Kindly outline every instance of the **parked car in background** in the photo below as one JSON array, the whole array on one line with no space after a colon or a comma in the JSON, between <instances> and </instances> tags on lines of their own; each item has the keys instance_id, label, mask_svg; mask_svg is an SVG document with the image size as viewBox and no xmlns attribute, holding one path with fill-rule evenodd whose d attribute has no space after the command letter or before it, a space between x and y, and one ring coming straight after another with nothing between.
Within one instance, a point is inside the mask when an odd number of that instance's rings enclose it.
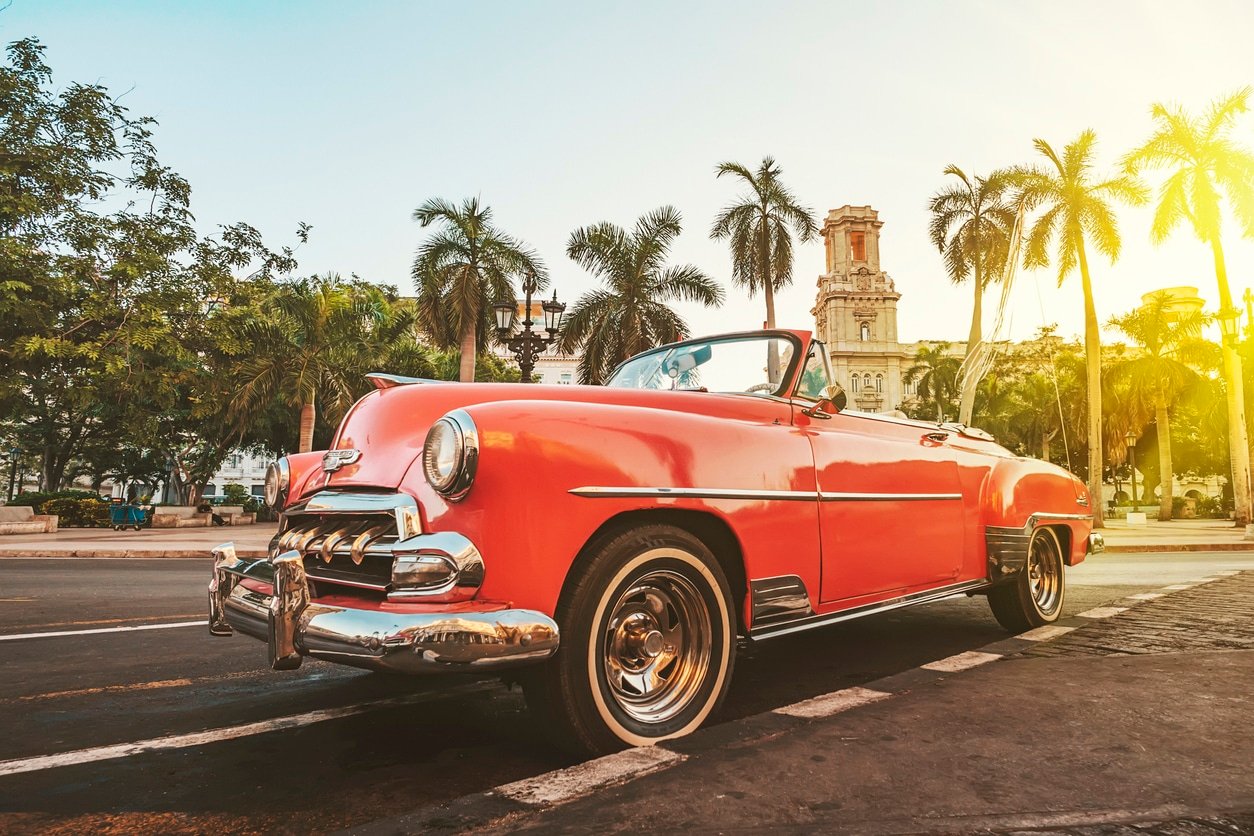
<instances>
[{"instance_id":1,"label":"parked car in background","mask_svg":"<svg viewBox=\"0 0 1254 836\"><path fill-rule=\"evenodd\" d=\"M756 642L960 593L986 595L998 622L1016 632L1057 620L1065 595L1065 572L1101 542L1090 530L1089 498L1081 481L1049 463L1015 456L979 430L849 411L824 347L807 332L778 330L715 336L664 346L624 362L604 387L437 383L372 374L376 388L349 410L328 451L289 456L270 467L266 497L282 518L267 560L239 560L229 544L217 549L210 589L210 630L219 636L239 632L266 641L274 668L294 668L307 656L363 668L416 674L505 670L522 679L528 700L572 747L601 753L691 733L716 711L733 675L737 640Z\"/></svg>"}]
</instances>

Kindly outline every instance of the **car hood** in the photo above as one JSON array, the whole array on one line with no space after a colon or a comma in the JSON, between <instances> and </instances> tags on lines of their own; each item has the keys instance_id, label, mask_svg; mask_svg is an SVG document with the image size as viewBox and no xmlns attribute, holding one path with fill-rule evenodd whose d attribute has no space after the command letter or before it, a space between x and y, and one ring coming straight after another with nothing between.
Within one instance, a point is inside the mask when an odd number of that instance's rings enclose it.
<instances>
[{"instance_id":1,"label":"car hood","mask_svg":"<svg viewBox=\"0 0 1254 836\"><path fill-rule=\"evenodd\" d=\"M444 382L402 385L377 390L360 399L348 412L331 445L332 450L359 450L360 458L330 473L319 472L305 484L305 493L324 488L397 488L421 452L429 426L448 412L459 407L473 409L474 405L502 401L553 401L606 404L724 416L742 411L747 403L761 403L761 398L749 395L680 391L640 390L594 386Z\"/></svg>"}]
</instances>

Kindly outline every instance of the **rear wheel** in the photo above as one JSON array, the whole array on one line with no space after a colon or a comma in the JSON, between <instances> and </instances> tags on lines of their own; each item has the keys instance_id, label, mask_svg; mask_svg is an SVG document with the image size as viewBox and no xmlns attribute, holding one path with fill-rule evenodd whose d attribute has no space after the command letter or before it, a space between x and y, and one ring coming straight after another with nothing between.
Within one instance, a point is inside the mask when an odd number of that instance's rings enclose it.
<instances>
[{"instance_id":1,"label":"rear wheel","mask_svg":"<svg viewBox=\"0 0 1254 836\"><path fill-rule=\"evenodd\" d=\"M1040 528L1034 532L1029 545L1027 564L1014 580L991 589L987 595L995 619L1008 630L1017 633L1054 622L1060 615L1065 596L1065 579L1062 549L1056 533L1050 528Z\"/></svg>"},{"instance_id":2,"label":"rear wheel","mask_svg":"<svg viewBox=\"0 0 1254 836\"><path fill-rule=\"evenodd\" d=\"M615 535L600 543L590 560L577 567L559 603L557 617L561 631L561 648L554 658L523 680L530 708L549 719L568 747L596 755L689 734L711 715L726 694L734 661L734 613L729 585L715 557L701 541L683 530L652 524Z\"/></svg>"}]
</instances>

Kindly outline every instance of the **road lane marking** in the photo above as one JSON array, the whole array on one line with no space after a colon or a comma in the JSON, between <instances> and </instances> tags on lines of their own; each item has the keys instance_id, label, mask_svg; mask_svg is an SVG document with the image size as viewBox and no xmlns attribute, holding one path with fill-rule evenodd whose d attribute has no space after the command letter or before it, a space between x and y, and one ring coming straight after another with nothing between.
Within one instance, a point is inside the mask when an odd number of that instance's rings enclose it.
<instances>
[{"instance_id":1,"label":"road lane marking","mask_svg":"<svg viewBox=\"0 0 1254 836\"><path fill-rule=\"evenodd\" d=\"M967 651L939 660L921 665L920 668L940 672L955 672L965 670L1003 658L1002 654L989 653L978 651Z\"/></svg>"},{"instance_id":2,"label":"road lane marking","mask_svg":"<svg viewBox=\"0 0 1254 836\"><path fill-rule=\"evenodd\" d=\"M28 596L24 597L20 597L0 598L0 603L13 603L32 602L36 600L34 597Z\"/></svg>"},{"instance_id":3,"label":"road lane marking","mask_svg":"<svg viewBox=\"0 0 1254 836\"><path fill-rule=\"evenodd\" d=\"M799 718L817 718L828 717L864 705L891 697L892 693L858 687L852 687L821 695L779 708L774 709L774 713Z\"/></svg>"},{"instance_id":4,"label":"road lane marking","mask_svg":"<svg viewBox=\"0 0 1254 836\"><path fill-rule=\"evenodd\" d=\"M1017 635L1015 638L1033 641L1046 641L1074 630L1077 628L1058 625L1045 625Z\"/></svg>"},{"instance_id":5,"label":"road lane marking","mask_svg":"<svg viewBox=\"0 0 1254 836\"><path fill-rule=\"evenodd\" d=\"M20 696L11 700L0 700L0 704L7 703L92 695L108 693L118 693L151 690L165 688L189 686L193 684L193 679L179 679L152 681L140 683L110 685L87 688Z\"/></svg>"},{"instance_id":6,"label":"road lane marking","mask_svg":"<svg viewBox=\"0 0 1254 836\"><path fill-rule=\"evenodd\" d=\"M646 746L629 749L573 766L497 787L494 792L521 803L529 805L540 805L564 803L618 783L644 776L679 764L686 760L685 755L655 746Z\"/></svg>"},{"instance_id":7,"label":"road lane marking","mask_svg":"<svg viewBox=\"0 0 1254 836\"><path fill-rule=\"evenodd\" d=\"M1159 592L1147 592L1126 596L1131 600L1148 601L1163 597L1167 593Z\"/></svg>"},{"instance_id":8,"label":"road lane marking","mask_svg":"<svg viewBox=\"0 0 1254 836\"><path fill-rule=\"evenodd\" d=\"M1094 619L1106 618L1125 611L1129 608L1123 607L1106 606L1094 608L1078 614L1079 617Z\"/></svg>"},{"instance_id":9,"label":"road lane marking","mask_svg":"<svg viewBox=\"0 0 1254 836\"><path fill-rule=\"evenodd\" d=\"M96 747L55 754L0 761L0 777L129 757L135 755L193 747L279 731L293 729L382 709L400 707L433 700L459 696L500 687L495 683L477 683L467 686L366 702L337 708L325 709L234 726L217 728L189 734L172 735L127 743Z\"/></svg>"},{"instance_id":10,"label":"road lane marking","mask_svg":"<svg viewBox=\"0 0 1254 836\"><path fill-rule=\"evenodd\" d=\"M46 628L73 627L83 625L116 624L121 625L137 622L145 622L170 619L192 619L202 617L202 613L195 612L182 614L171 614L117 618L72 621L50 622L31 624L11 625L9 629L38 630Z\"/></svg>"},{"instance_id":11,"label":"road lane marking","mask_svg":"<svg viewBox=\"0 0 1254 836\"><path fill-rule=\"evenodd\" d=\"M88 635L176 628L195 626L205 626L206 622L203 618L201 620L160 624L126 626L77 630L41 632L18 634L0 635L0 641L7 641L82 635Z\"/></svg>"}]
</instances>

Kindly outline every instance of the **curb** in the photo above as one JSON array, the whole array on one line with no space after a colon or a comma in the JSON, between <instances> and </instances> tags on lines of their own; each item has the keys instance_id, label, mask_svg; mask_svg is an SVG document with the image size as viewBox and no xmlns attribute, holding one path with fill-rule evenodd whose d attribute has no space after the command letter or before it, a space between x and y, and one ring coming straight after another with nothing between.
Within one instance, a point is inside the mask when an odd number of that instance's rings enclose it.
<instances>
[{"instance_id":1,"label":"curb","mask_svg":"<svg viewBox=\"0 0 1254 836\"><path fill-rule=\"evenodd\" d=\"M1233 551L1254 551L1254 541L1248 542L1229 542L1210 544L1195 543L1181 544L1135 544L1113 545L1107 542L1105 553L1138 553L1161 552L1210 552Z\"/></svg>"},{"instance_id":2,"label":"curb","mask_svg":"<svg viewBox=\"0 0 1254 836\"><path fill-rule=\"evenodd\" d=\"M1055 623L885 677L700 730L684 738L620 752L528 778L409 813L372 822L342 832L367 836L416 833L460 833L550 810L602 790L626 784L635 779L670 769L690 759L726 749L750 746L859 707L896 697L969 669L1016 655L1024 650L1174 592L1240 574L1240 570L1224 570L1187 583L1175 584L1124 598L1060 620Z\"/></svg>"},{"instance_id":3,"label":"curb","mask_svg":"<svg viewBox=\"0 0 1254 836\"><path fill-rule=\"evenodd\" d=\"M17 549L0 550L0 559L23 558L60 559L67 558L132 558L151 559L164 558L173 559L202 558L207 559L211 557L211 548L202 549L73 549L51 552L47 550ZM265 548L243 549L236 549L237 556L249 558L264 558L269 554Z\"/></svg>"}]
</instances>

